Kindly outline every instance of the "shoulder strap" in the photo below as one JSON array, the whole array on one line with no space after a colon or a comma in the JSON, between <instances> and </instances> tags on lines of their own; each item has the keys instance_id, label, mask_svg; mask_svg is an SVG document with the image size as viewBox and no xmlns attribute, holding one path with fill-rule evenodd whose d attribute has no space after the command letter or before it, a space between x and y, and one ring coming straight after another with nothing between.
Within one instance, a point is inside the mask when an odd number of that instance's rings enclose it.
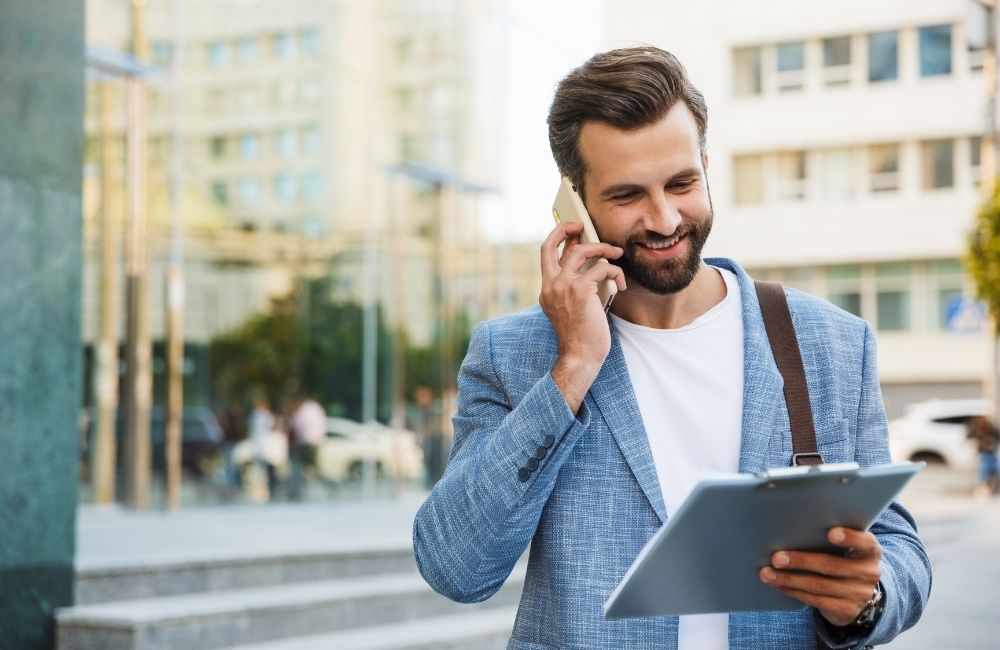
<instances>
[{"instance_id":1,"label":"shoulder strap","mask_svg":"<svg viewBox=\"0 0 1000 650\"><path fill-rule=\"evenodd\" d=\"M784 381L784 393L791 427L793 452L792 465L808 464L819 464L824 461L818 451L807 385L801 355L783 287L779 283L755 281L755 286L765 326L774 358Z\"/></svg>"}]
</instances>

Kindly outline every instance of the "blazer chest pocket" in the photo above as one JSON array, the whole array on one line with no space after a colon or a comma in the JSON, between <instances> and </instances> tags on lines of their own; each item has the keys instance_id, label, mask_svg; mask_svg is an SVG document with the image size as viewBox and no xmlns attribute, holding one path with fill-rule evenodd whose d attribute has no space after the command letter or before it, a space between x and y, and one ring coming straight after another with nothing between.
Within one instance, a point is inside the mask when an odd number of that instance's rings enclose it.
<instances>
[{"instance_id":1,"label":"blazer chest pocket","mask_svg":"<svg viewBox=\"0 0 1000 650\"><path fill-rule=\"evenodd\" d=\"M854 461L855 453L853 441L850 436L847 418L815 424L817 447L823 458L824 463L838 463Z\"/></svg>"}]
</instances>

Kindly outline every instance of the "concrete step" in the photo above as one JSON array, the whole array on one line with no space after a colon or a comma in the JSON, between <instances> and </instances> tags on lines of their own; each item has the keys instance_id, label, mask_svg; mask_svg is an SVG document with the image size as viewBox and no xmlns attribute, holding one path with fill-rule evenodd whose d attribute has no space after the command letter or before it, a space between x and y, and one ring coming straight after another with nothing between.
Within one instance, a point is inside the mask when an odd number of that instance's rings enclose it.
<instances>
[{"instance_id":1,"label":"concrete step","mask_svg":"<svg viewBox=\"0 0 1000 650\"><path fill-rule=\"evenodd\" d=\"M407 547L267 555L254 554L241 557L231 554L226 557L96 564L78 567L75 588L77 606L117 601L142 599L185 594L225 591L246 588L404 572L412 570L415 565L412 548Z\"/></svg>"},{"instance_id":2,"label":"concrete step","mask_svg":"<svg viewBox=\"0 0 1000 650\"><path fill-rule=\"evenodd\" d=\"M279 641L233 647L228 650L329 650L333 649L368 650L504 650L510 637L517 607L494 607L471 611L451 616L443 616L403 622L397 624L355 629L329 634L293 638Z\"/></svg>"},{"instance_id":3,"label":"concrete step","mask_svg":"<svg viewBox=\"0 0 1000 650\"><path fill-rule=\"evenodd\" d=\"M512 606L518 601L524 578L524 566L519 565L501 590L486 603L472 606L456 604L433 592L416 572L321 581L76 606L57 611L57 650L207 650L259 642L341 631L368 626L390 625L423 618L458 614L480 608Z\"/></svg>"}]
</instances>

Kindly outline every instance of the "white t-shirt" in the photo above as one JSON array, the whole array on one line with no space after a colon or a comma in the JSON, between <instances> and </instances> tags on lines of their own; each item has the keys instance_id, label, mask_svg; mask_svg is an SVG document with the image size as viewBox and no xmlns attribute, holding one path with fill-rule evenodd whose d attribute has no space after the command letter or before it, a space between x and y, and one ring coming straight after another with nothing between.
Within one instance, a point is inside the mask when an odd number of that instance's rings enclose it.
<instances>
[{"instance_id":1,"label":"white t-shirt","mask_svg":"<svg viewBox=\"0 0 1000 650\"><path fill-rule=\"evenodd\" d=\"M726 269L717 269L725 279L727 294L724 300L688 325L677 329L657 329L639 326L612 315L649 442L668 516L676 511L700 480L721 473L738 472L743 406L743 327L740 291L735 275ZM723 613L680 617L679 650L728 648L728 615Z\"/></svg>"}]
</instances>

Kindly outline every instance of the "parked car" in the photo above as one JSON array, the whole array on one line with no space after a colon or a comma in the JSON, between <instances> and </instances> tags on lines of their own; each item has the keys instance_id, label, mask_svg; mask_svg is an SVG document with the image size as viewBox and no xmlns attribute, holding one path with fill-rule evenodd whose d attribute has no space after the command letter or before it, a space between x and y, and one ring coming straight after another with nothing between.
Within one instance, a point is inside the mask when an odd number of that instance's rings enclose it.
<instances>
[{"instance_id":1,"label":"parked car","mask_svg":"<svg viewBox=\"0 0 1000 650\"><path fill-rule=\"evenodd\" d=\"M981 399L957 399L953 400L934 400L908 405L903 417L889 422L889 441L892 458L897 461L918 460L946 465L951 468L966 471L973 471L977 466L977 453L975 443L968 439L968 421L974 417L991 414L989 401Z\"/></svg>"},{"instance_id":2,"label":"parked car","mask_svg":"<svg viewBox=\"0 0 1000 650\"><path fill-rule=\"evenodd\" d=\"M416 433L401 429L394 429L377 422L367 425L347 419L330 417L327 421L327 438L319 447L317 454L317 469L320 476L331 481L358 481L362 478L365 461L370 461L377 476L398 478L406 480L419 479L423 476L424 468L423 452Z\"/></svg>"},{"instance_id":3,"label":"parked car","mask_svg":"<svg viewBox=\"0 0 1000 650\"><path fill-rule=\"evenodd\" d=\"M182 432L182 467L198 476L204 476L209 474L220 453L223 436L222 430L213 412L205 407L187 406L183 409ZM151 411L151 421L150 436L152 459L152 469L157 472L162 472L165 467L164 443L165 439L165 410L160 407L154 407ZM87 432L81 448L81 459L84 466L88 464L89 447L93 437L94 419L92 413L88 413L86 418L87 424ZM123 433L123 413L119 409L116 419L116 433L117 463L121 467L124 446Z\"/></svg>"}]
</instances>

